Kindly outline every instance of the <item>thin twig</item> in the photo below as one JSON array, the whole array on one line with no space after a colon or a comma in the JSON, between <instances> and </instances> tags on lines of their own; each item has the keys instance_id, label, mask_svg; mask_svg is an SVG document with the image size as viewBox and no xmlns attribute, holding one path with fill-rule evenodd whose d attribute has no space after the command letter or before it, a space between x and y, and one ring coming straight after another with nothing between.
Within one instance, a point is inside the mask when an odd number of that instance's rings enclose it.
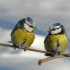
<instances>
[{"instance_id":1,"label":"thin twig","mask_svg":"<svg viewBox=\"0 0 70 70\"><path fill-rule=\"evenodd\" d=\"M27 50L37 52L49 54L56 54L52 52L49 52L41 50L30 48L25 49ZM0 46L9 47L14 48L13 45L5 44L4 43L0 43ZM66 54L62 53L61 55L68 56L70 56L70 53L64 53ZM18 49L20 49L19 47ZM23 47L23 49L24 49L24 48Z\"/></svg>"},{"instance_id":2,"label":"thin twig","mask_svg":"<svg viewBox=\"0 0 70 70\"><path fill-rule=\"evenodd\" d=\"M55 53L51 52L48 52L41 50L30 48L25 49L27 50L37 52L50 54L50 53L53 54ZM0 43L0 46L9 47L14 48L13 45L6 44L2 43ZM19 49L21 48L16 47ZM24 48L23 47L23 49L24 49Z\"/></svg>"},{"instance_id":3,"label":"thin twig","mask_svg":"<svg viewBox=\"0 0 70 70\"><path fill-rule=\"evenodd\" d=\"M54 59L66 57L63 55L57 55L57 56L45 58L38 61L38 64L41 65L43 63Z\"/></svg>"}]
</instances>

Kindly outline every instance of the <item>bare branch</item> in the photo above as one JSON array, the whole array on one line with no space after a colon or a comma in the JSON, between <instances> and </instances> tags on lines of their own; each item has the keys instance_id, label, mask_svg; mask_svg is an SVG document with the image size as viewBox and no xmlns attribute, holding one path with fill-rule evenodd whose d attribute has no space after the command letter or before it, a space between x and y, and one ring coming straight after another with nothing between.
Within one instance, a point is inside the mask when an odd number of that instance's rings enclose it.
<instances>
[{"instance_id":1,"label":"bare branch","mask_svg":"<svg viewBox=\"0 0 70 70\"><path fill-rule=\"evenodd\" d=\"M29 48L25 49L31 51L37 52L44 53L50 54L49 53L53 54L55 53L49 52L48 52L41 50ZM6 44L2 43L0 43L0 46L9 47L13 48L13 45ZM20 49L19 47L18 49ZM24 49L24 48L23 47L23 49Z\"/></svg>"},{"instance_id":2,"label":"bare branch","mask_svg":"<svg viewBox=\"0 0 70 70\"><path fill-rule=\"evenodd\" d=\"M52 52L49 52L41 50L30 48L25 49L27 50L37 52L49 54L56 54ZM0 43L0 46L9 47L13 48L13 45L6 44L2 43ZM60 55L69 56L70 56L70 54L68 53L63 54L63 53ZM20 49L19 47L18 49ZM23 47L23 49L24 49L24 48Z\"/></svg>"},{"instance_id":3,"label":"bare branch","mask_svg":"<svg viewBox=\"0 0 70 70\"><path fill-rule=\"evenodd\" d=\"M38 64L41 65L43 63L54 59L66 57L63 55L57 55L57 56L45 58L38 61Z\"/></svg>"}]
</instances>

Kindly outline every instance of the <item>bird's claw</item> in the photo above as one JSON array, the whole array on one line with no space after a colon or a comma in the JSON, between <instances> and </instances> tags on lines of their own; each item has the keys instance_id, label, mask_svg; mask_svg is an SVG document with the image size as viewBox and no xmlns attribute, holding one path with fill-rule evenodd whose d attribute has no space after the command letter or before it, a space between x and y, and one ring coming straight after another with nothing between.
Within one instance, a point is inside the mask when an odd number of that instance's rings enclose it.
<instances>
[{"instance_id":1,"label":"bird's claw","mask_svg":"<svg viewBox=\"0 0 70 70\"><path fill-rule=\"evenodd\" d=\"M25 52L27 48L23 48L24 50Z\"/></svg>"},{"instance_id":2,"label":"bird's claw","mask_svg":"<svg viewBox=\"0 0 70 70\"><path fill-rule=\"evenodd\" d=\"M16 50L17 46L15 45L13 45L13 49Z\"/></svg>"}]
</instances>

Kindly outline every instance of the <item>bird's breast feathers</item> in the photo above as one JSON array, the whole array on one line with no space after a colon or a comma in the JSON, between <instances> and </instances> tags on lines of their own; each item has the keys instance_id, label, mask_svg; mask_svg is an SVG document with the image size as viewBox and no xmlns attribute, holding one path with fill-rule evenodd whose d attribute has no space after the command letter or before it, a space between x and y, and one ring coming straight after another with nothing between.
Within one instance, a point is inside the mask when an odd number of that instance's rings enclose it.
<instances>
[{"instance_id":1,"label":"bird's breast feathers","mask_svg":"<svg viewBox=\"0 0 70 70\"><path fill-rule=\"evenodd\" d=\"M49 51L49 50L53 50L51 49L57 46L58 43L60 47L61 45L62 51L63 52L67 46L68 42L68 39L66 34L60 34L58 35L48 35L45 39L45 43L44 41L45 45L45 49Z\"/></svg>"},{"instance_id":2,"label":"bird's breast feathers","mask_svg":"<svg viewBox=\"0 0 70 70\"><path fill-rule=\"evenodd\" d=\"M29 47L33 42L35 37L33 32L27 32L26 30L18 29L14 31L11 35L11 39L13 44L17 44L24 41L24 40L28 40L27 41Z\"/></svg>"},{"instance_id":3,"label":"bird's breast feathers","mask_svg":"<svg viewBox=\"0 0 70 70\"><path fill-rule=\"evenodd\" d=\"M66 40L67 38L66 34L61 34L57 35L50 35L46 38L52 40L52 41L56 40L54 41L59 40Z\"/></svg>"}]
</instances>

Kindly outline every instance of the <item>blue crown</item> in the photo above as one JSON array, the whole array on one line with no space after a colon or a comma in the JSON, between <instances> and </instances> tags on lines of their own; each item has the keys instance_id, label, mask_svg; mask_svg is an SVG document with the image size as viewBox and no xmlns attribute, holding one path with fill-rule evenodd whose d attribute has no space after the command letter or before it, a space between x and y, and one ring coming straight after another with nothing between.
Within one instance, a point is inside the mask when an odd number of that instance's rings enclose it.
<instances>
[{"instance_id":1,"label":"blue crown","mask_svg":"<svg viewBox=\"0 0 70 70\"><path fill-rule=\"evenodd\" d=\"M57 23L53 24L53 26L61 26L61 24L60 23Z\"/></svg>"},{"instance_id":2,"label":"blue crown","mask_svg":"<svg viewBox=\"0 0 70 70\"><path fill-rule=\"evenodd\" d=\"M28 16L25 20L29 23L33 24L33 20L29 17Z\"/></svg>"}]
</instances>

